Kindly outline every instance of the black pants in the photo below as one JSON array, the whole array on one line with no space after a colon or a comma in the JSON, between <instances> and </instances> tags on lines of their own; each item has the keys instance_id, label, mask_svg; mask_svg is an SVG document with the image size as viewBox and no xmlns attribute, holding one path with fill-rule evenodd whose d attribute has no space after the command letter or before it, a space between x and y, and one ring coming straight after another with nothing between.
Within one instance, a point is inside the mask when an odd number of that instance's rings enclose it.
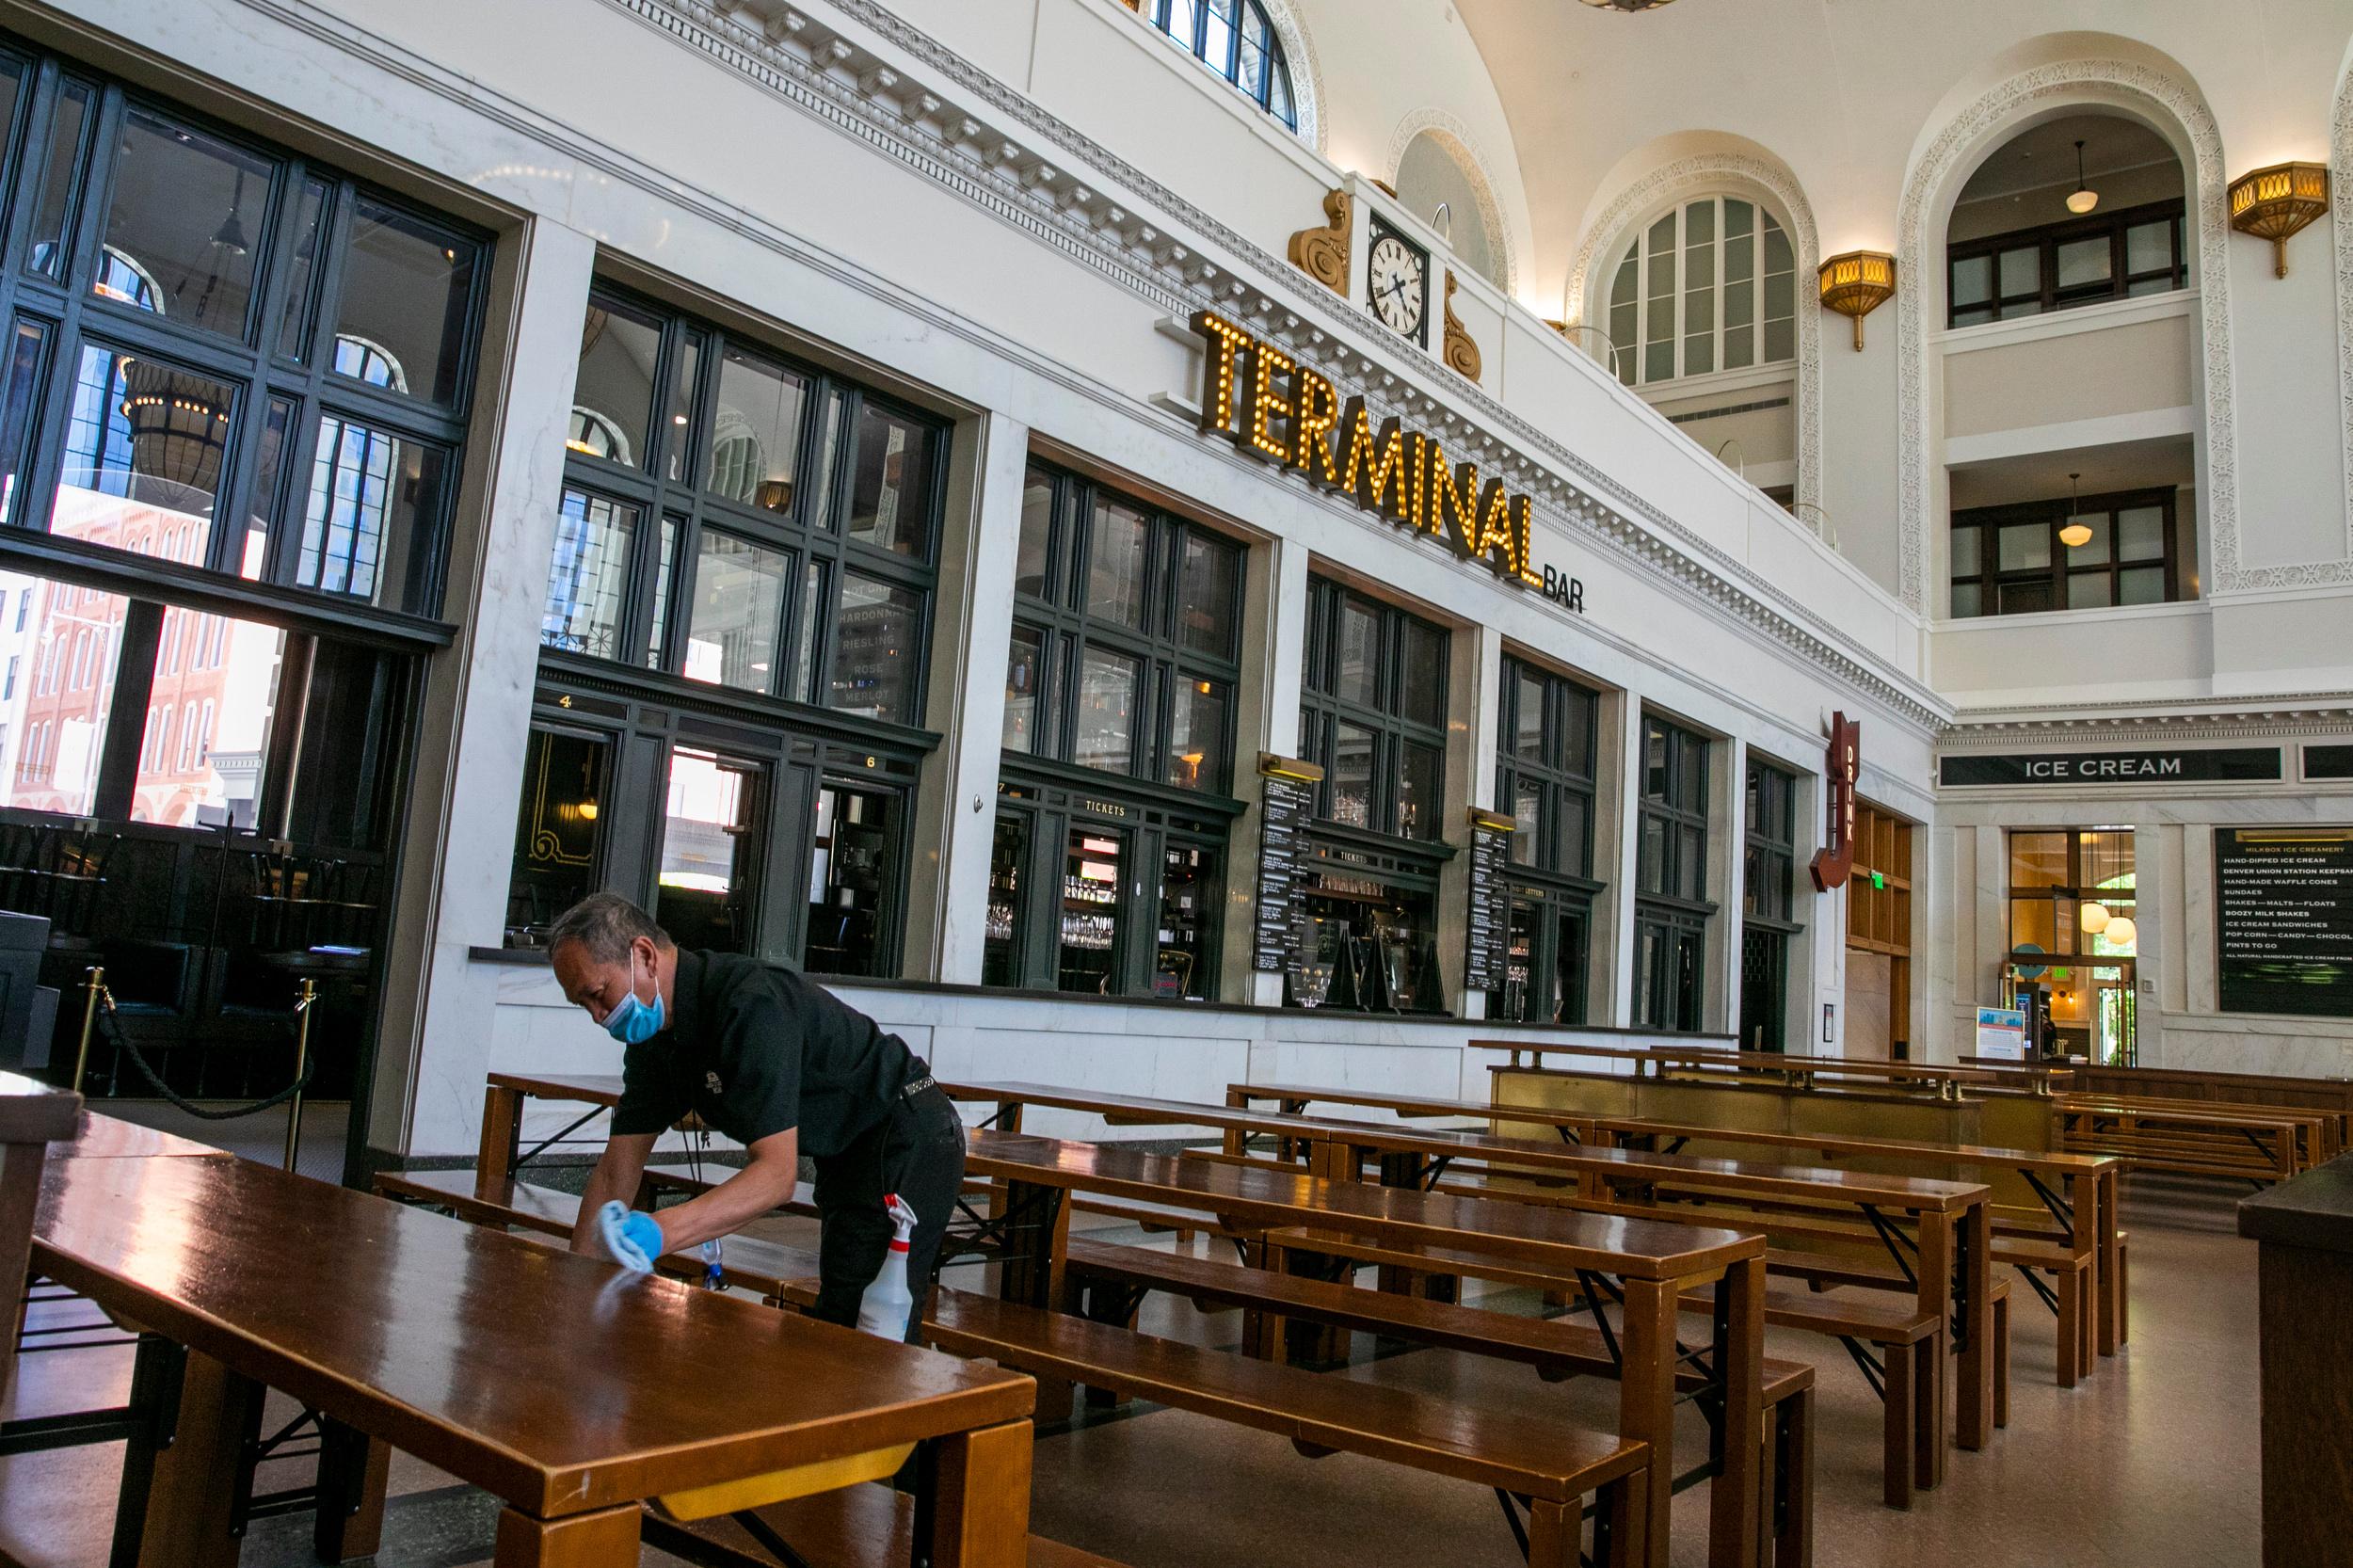
<instances>
[{"instance_id":1,"label":"black pants","mask_svg":"<svg viewBox=\"0 0 2353 1568\"><path fill-rule=\"evenodd\" d=\"M815 1201L821 1216L820 1290L811 1315L841 1325L855 1325L864 1291L878 1272L895 1231L884 1200L894 1192L912 1208L919 1219L909 1245L909 1285L916 1300L905 1338L920 1343L932 1268L963 1183L967 1138L952 1099L935 1086L894 1100L890 1113L836 1155L815 1160Z\"/></svg>"}]
</instances>

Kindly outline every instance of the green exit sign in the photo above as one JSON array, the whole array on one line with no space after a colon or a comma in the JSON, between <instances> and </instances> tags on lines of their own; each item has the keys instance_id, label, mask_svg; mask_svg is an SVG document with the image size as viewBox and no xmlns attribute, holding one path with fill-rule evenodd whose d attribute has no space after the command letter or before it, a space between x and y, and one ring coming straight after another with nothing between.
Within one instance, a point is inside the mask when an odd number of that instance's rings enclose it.
<instances>
[{"instance_id":1,"label":"green exit sign","mask_svg":"<svg viewBox=\"0 0 2353 1568\"><path fill-rule=\"evenodd\" d=\"M1870 873L1871 886L1876 890L1883 890L1886 886L1886 879L1882 872L1875 871Z\"/></svg>"}]
</instances>

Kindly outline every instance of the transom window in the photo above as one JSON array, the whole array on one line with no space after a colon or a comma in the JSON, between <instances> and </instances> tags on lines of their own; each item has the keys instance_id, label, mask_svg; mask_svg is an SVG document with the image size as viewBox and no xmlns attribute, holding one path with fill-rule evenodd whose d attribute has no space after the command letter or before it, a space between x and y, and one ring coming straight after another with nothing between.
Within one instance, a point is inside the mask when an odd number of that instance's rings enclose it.
<instances>
[{"instance_id":1,"label":"transom window","mask_svg":"<svg viewBox=\"0 0 2353 1568\"><path fill-rule=\"evenodd\" d=\"M1259 0L1130 0L1157 28L1289 128L1298 130L1298 114L1290 73L1277 34Z\"/></svg>"},{"instance_id":2,"label":"transom window","mask_svg":"<svg viewBox=\"0 0 2353 1568\"><path fill-rule=\"evenodd\" d=\"M2184 202L2177 199L1955 244L1948 248L1948 325L1958 327L2025 317L2115 299L2172 291L2188 286Z\"/></svg>"},{"instance_id":3,"label":"transom window","mask_svg":"<svg viewBox=\"0 0 2353 1568\"><path fill-rule=\"evenodd\" d=\"M1961 511L1953 516L1951 614L1957 618L2163 602L2185 596L2176 540L2176 493L2169 488L2097 496ZM2062 534L2072 523L2089 531L2085 543L2070 546Z\"/></svg>"},{"instance_id":4,"label":"transom window","mask_svg":"<svg viewBox=\"0 0 2353 1568\"><path fill-rule=\"evenodd\" d=\"M1398 838L1442 840L1449 638L1441 627L1322 579L1309 584L1309 626L1301 727L1302 755L1326 769L1319 802L1320 814L1328 821Z\"/></svg>"},{"instance_id":5,"label":"transom window","mask_svg":"<svg viewBox=\"0 0 2353 1568\"><path fill-rule=\"evenodd\" d=\"M1760 204L1729 195L1700 198L1658 217L1628 247L1614 273L1610 291L1609 332L1620 378L1631 386L1787 361L1795 357L1796 289L1794 248L1783 225Z\"/></svg>"},{"instance_id":6,"label":"transom window","mask_svg":"<svg viewBox=\"0 0 2353 1568\"><path fill-rule=\"evenodd\" d=\"M1003 736L1006 750L1219 794L1230 790L1243 547L1206 529L1071 474L1034 463L1027 478L1017 562L1016 617L1008 663Z\"/></svg>"},{"instance_id":7,"label":"transom window","mask_svg":"<svg viewBox=\"0 0 2353 1568\"><path fill-rule=\"evenodd\" d=\"M543 646L902 726L920 725L946 441L940 424L869 391L704 326L600 290L590 302L569 427L566 484L542 627Z\"/></svg>"},{"instance_id":8,"label":"transom window","mask_svg":"<svg viewBox=\"0 0 2353 1568\"><path fill-rule=\"evenodd\" d=\"M0 48L0 152L17 193L0 246L0 521L97 546L376 608L438 616L488 248L482 234L378 194L336 171L48 59Z\"/></svg>"},{"instance_id":9,"label":"transom window","mask_svg":"<svg viewBox=\"0 0 2353 1568\"><path fill-rule=\"evenodd\" d=\"M1791 922L1795 916L1796 779L1790 773L1753 760L1747 766L1743 917L1775 922Z\"/></svg>"}]
</instances>

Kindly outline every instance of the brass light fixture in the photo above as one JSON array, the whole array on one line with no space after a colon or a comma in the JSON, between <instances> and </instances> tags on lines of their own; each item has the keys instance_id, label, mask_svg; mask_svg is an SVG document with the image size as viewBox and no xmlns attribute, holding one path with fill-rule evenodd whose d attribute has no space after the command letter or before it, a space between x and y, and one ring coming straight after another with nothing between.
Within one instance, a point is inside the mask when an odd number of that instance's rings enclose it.
<instances>
[{"instance_id":1,"label":"brass light fixture","mask_svg":"<svg viewBox=\"0 0 2353 1568\"><path fill-rule=\"evenodd\" d=\"M2078 216L2087 215L2095 209L2100 199L2097 193L2089 188L2085 177L2084 155L2085 140L2077 139L2074 144L2078 162L2078 181L2076 188L2067 197L2065 204L2070 212Z\"/></svg>"},{"instance_id":2,"label":"brass light fixture","mask_svg":"<svg viewBox=\"0 0 2353 1568\"><path fill-rule=\"evenodd\" d=\"M2288 162L2249 171L2232 183L2228 191L2231 224L2236 230L2274 242L2277 278L2287 277L2285 241L2329 210L2329 168L2315 162Z\"/></svg>"},{"instance_id":3,"label":"brass light fixture","mask_svg":"<svg viewBox=\"0 0 2353 1568\"><path fill-rule=\"evenodd\" d=\"M2058 536L2062 544L2069 548L2077 548L2089 543L2092 536L2092 529L2076 514L2079 504L2077 486L2080 472L2071 472L2071 505L2067 523L2060 529Z\"/></svg>"},{"instance_id":4,"label":"brass light fixture","mask_svg":"<svg viewBox=\"0 0 2353 1568\"><path fill-rule=\"evenodd\" d=\"M1863 318L1887 300L1896 291L1896 258L1888 253L1859 249L1830 258L1821 263L1818 275L1821 304L1852 319L1855 350L1864 348Z\"/></svg>"},{"instance_id":5,"label":"brass light fixture","mask_svg":"<svg viewBox=\"0 0 2353 1568\"><path fill-rule=\"evenodd\" d=\"M1671 3L1673 0L1584 0L1585 4L1599 8L1609 8L1629 13L1634 13L1657 8Z\"/></svg>"}]
</instances>

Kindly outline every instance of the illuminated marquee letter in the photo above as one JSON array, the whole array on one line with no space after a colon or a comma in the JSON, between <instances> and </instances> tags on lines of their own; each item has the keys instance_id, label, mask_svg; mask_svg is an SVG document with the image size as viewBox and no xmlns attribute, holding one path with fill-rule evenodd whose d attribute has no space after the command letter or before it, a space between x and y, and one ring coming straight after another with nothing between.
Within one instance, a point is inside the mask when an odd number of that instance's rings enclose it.
<instances>
[{"instance_id":1,"label":"illuminated marquee letter","mask_svg":"<svg viewBox=\"0 0 2353 1568\"><path fill-rule=\"evenodd\" d=\"M1430 533L1445 539L1458 554L1467 557L1480 553L1480 520L1482 504L1477 463L1465 461L1455 465L1450 475L1442 448L1433 440L1431 445L1427 482L1432 498L1425 525ZM1500 482L1489 480L1488 492L1500 494Z\"/></svg>"},{"instance_id":2,"label":"illuminated marquee letter","mask_svg":"<svg viewBox=\"0 0 2353 1568\"><path fill-rule=\"evenodd\" d=\"M1339 419L1339 403L1336 388L1328 378L1304 365L1298 365L1293 376L1290 466L1304 472L1311 482L1325 489L1340 488L1329 437Z\"/></svg>"},{"instance_id":3,"label":"illuminated marquee letter","mask_svg":"<svg viewBox=\"0 0 2353 1568\"><path fill-rule=\"evenodd\" d=\"M1507 500L1499 482L1492 481L1480 504L1480 524L1474 553L1487 557L1498 574L1529 584L1541 585L1543 579L1532 564L1532 499L1525 494L1513 495Z\"/></svg>"},{"instance_id":4,"label":"illuminated marquee letter","mask_svg":"<svg viewBox=\"0 0 2353 1568\"><path fill-rule=\"evenodd\" d=\"M1339 462L1337 487L1351 493L1361 509L1380 514L1399 522L1408 521L1412 502L1412 477L1406 459L1404 437L1399 419L1385 419L1376 435L1363 396L1350 397L1340 419L1339 439L1346 443Z\"/></svg>"},{"instance_id":5,"label":"illuminated marquee letter","mask_svg":"<svg viewBox=\"0 0 2353 1568\"><path fill-rule=\"evenodd\" d=\"M1241 357L1254 342L1244 330L1207 309L1196 311L1192 317L1192 328L1207 341L1198 427L1205 434L1218 434L1233 440L1233 397Z\"/></svg>"},{"instance_id":6,"label":"illuminated marquee letter","mask_svg":"<svg viewBox=\"0 0 2353 1568\"><path fill-rule=\"evenodd\" d=\"M1246 441L1239 443L1243 449L1286 464L1292 454L1285 440L1277 437L1271 425L1271 418L1279 417L1289 424L1294 417L1292 403L1274 392L1273 385L1276 376L1290 376L1297 367L1294 360L1265 343L1256 343L1252 348L1252 398Z\"/></svg>"}]
</instances>

